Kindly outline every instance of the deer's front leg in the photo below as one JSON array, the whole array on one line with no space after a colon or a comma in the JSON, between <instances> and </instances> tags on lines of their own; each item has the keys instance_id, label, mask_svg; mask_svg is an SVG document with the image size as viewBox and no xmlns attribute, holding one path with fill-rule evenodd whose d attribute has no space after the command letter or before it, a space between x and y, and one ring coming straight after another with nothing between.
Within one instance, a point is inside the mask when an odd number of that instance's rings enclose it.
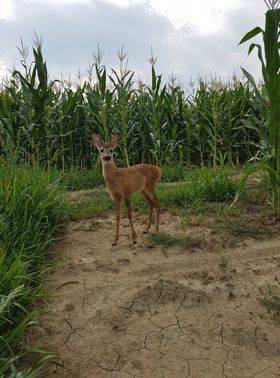
<instances>
[{"instance_id":1,"label":"deer's front leg","mask_svg":"<svg viewBox=\"0 0 280 378\"><path fill-rule=\"evenodd\" d=\"M120 198L114 198L115 205L116 221L116 229L114 241L112 245L115 246L119 240L119 232L120 218L121 200Z\"/></svg>"},{"instance_id":2,"label":"deer's front leg","mask_svg":"<svg viewBox=\"0 0 280 378\"><path fill-rule=\"evenodd\" d=\"M130 196L126 196L125 198L125 202L127 210L127 215L130 223L132 235L133 244L137 242L137 236L133 226L132 217L131 209Z\"/></svg>"}]
</instances>

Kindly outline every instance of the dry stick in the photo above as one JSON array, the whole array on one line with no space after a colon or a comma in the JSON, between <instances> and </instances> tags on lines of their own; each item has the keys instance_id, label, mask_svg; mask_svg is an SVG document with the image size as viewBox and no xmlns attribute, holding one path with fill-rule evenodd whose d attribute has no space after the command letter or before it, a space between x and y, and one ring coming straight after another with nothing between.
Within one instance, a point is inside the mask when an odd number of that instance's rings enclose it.
<instances>
[{"instance_id":1,"label":"dry stick","mask_svg":"<svg viewBox=\"0 0 280 378\"><path fill-rule=\"evenodd\" d=\"M67 285L74 284L78 284L81 282L77 281L68 281L70 282L66 282L57 287L55 290L56 291L63 287Z\"/></svg>"}]
</instances>

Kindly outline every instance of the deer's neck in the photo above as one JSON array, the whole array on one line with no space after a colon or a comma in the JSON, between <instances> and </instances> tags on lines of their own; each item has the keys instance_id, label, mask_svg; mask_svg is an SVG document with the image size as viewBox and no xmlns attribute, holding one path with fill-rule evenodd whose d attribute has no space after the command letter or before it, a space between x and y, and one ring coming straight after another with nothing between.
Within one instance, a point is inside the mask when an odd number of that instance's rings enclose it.
<instances>
[{"instance_id":1,"label":"deer's neck","mask_svg":"<svg viewBox=\"0 0 280 378\"><path fill-rule=\"evenodd\" d=\"M116 169L117 168L113 160L108 163L106 163L102 161L102 170L103 176L106 182L110 181L110 179L112 176L112 174Z\"/></svg>"}]
</instances>

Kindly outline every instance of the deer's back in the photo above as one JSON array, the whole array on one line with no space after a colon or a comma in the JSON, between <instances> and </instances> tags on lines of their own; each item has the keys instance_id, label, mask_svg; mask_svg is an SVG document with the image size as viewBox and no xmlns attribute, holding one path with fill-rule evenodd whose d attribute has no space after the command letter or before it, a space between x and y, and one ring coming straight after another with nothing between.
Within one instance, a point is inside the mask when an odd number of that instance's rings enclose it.
<instances>
[{"instance_id":1,"label":"deer's back","mask_svg":"<svg viewBox=\"0 0 280 378\"><path fill-rule=\"evenodd\" d=\"M111 173L110 177L106 178L106 187L108 192L113 195L118 193L123 196L130 194L134 192L141 192L146 189L154 188L155 185L159 182L161 175L161 171L159 167L149 164L140 164L132 166L125 168L117 168Z\"/></svg>"}]
</instances>

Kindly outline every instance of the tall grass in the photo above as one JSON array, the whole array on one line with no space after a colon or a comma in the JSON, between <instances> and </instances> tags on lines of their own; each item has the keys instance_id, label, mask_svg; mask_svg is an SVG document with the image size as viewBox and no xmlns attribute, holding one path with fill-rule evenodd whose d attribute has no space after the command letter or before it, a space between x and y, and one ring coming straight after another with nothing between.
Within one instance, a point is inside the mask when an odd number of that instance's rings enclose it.
<instances>
[{"instance_id":1,"label":"tall grass","mask_svg":"<svg viewBox=\"0 0 280 378\"><path fill-rule=\"evenodd\" d=\"M41 270L47 268L42 266L46 258L46 251L54 239L60 225L64 218L64 207L59 198L57 190L47 174L38 169L25 167L20 168L1 160L0 169L0 376L8 376L16 371L19 363L23 357L27 357L32 351L25 350L22 338L26 328L34 322L33 314L30 305L35 301L44 297L38 286Z\"/></svg>"},{"instance_id":2,"label":"tall grass","mask_svg":"<svg viewBox=\"0 0 280 378\"><path fill-rule=\"evenodd\" d=\"M42 53L42 43L38 39L32 50L32 63L27 55L27 47L20 46L22 68L13 72L11 80L7 81L0 91L0 127L1 153L6 156L16 155L17 161L38 163L50 167L55 167L63 171L70 169L89 168L96 164L97 155L90 145L89 135L93 130L107 140L113 131L121 131L122 141L118 154L118 160L123 166L143 161L156 163L162 165L171 165L175 161L180 164L215 166L222 160L231 164L245 161L256 153L260 137L255 129L247 125L243 121L255 119L263 123L263 113L257 105L258 97L248 84L236 78L224 83L214 79L207 81L199 79L192 91L184 91L173 75L167 83L163 83L162 75L156 73L156 58L150 58L151 78L150 83L137 82L127 64L127 54L123 48L118 52L119 69L109 72L102 63L102 53L99 48L95 55L95 60L84 83L49 80L47 66Z\"/></svg>"},{"instance_id":3,"label":"tall grass","mask_svg":"<svg viewBox=\"0 0 280 378\"><path fill-rule=\"evenodd\" d=\"M265 3L270 7L266 14L265 30L258 27L254 28L244 36L240 43L246 42L261 33L263 40L263 48L260 44L252 43L249 48L249 55L254 49L258 49L258 56L261 64L263 77L267 96L267 102L264 98L257 87L253 78L246 70L243 70L250 83L253 85L264 116L264 122L258 123L255 127L260 136L262 149L259 151L259 155L255 159L255 164L246 169L239 193L242 191L247 177L255 171L261 169L267 173L271 201L276 217L280 220L280 54L279 50L280 40L280 16L279 1L275 0L270 0Z\"/></svg>"}]
</instances>

